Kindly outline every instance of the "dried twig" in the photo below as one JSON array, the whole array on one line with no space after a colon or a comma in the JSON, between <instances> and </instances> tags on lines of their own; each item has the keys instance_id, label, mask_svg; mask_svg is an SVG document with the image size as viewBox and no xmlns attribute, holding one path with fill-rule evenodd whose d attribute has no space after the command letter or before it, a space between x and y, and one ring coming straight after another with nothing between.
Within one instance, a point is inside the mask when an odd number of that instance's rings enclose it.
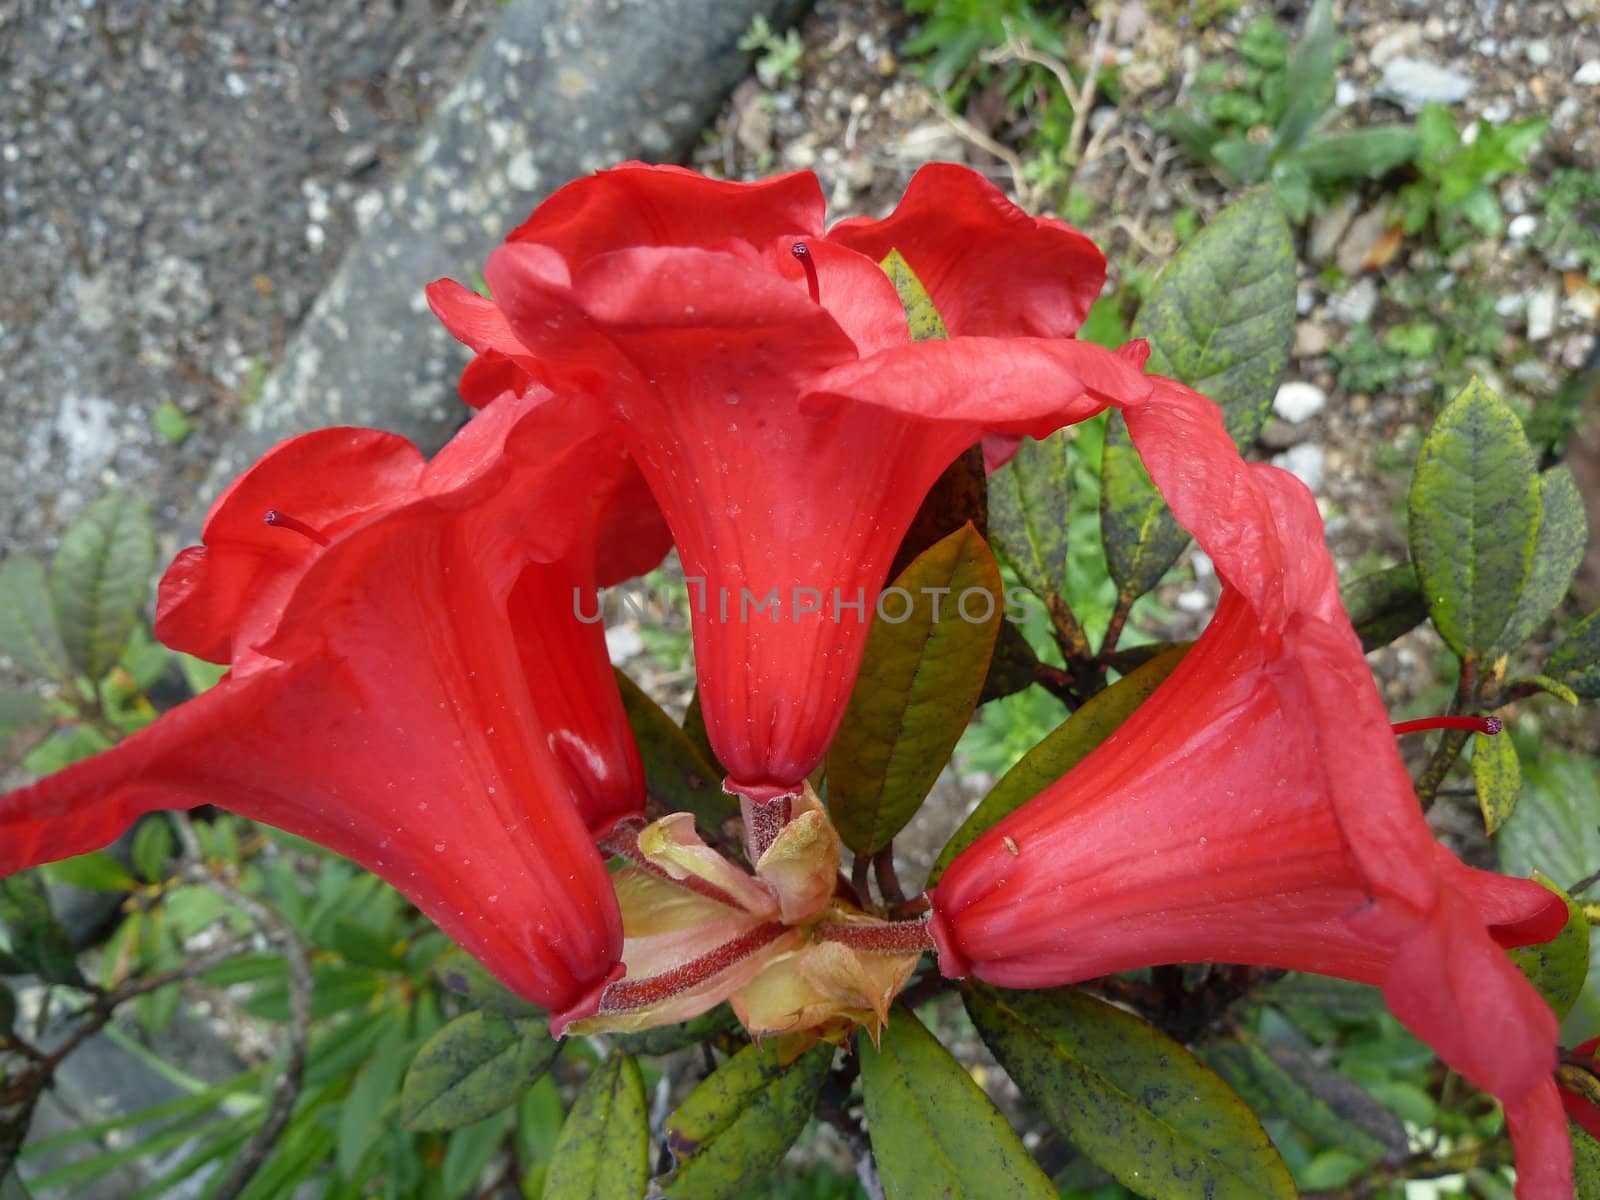
<instances>
[{"instance_id":1,"label":"dried twig","mask_svg":"<svg viewBox=\"0 0 1600 1200\"><path fill-rule=\"evenodd\" d=\"M1037 200L1037 190L1026 178L1025 164L1020 156L941 103L936 106L939 115L966 140L1002 161L1009 169L1019 206L1029 212L1034 211Z\"/></svg>"}]
</instances>

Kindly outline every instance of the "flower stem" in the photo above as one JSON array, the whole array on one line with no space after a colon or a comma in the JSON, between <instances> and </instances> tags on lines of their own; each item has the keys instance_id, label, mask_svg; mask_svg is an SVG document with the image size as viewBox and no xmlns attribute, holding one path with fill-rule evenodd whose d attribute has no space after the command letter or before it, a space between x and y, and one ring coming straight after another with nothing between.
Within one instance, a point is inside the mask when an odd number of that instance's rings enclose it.
<instances>
[{"instance_id":1,"label":"flower stem","mask_svg":"<svg viewBox=\"0 0 1600 1200\"><path fill-rule=\"evenodd\" d=\"M1419 803L1424 811L1431 808L1448 773L1455 764L1471 735L1468 730L1450 729L1445 731L1433 754L1416 783L1415 788ZM1468 658L1462 661L1461 673L1456 693L1450 707L1451 713L1459 713L1477 704L1476 690L1477 674L1475 660Z\"/></svg>"},{"instance_id":2,"label":"flower stem","mask_svg":"<svg viewBox=\"0 0 1600 1200\"><path fill-rule=\"evenodd\" d=\"M876 953L905 954L935 949L935 945L926 919L880 923L822 922L815 927L814 936L820 942L837 942L858 950Z\"/></svg>"}]
</instances>

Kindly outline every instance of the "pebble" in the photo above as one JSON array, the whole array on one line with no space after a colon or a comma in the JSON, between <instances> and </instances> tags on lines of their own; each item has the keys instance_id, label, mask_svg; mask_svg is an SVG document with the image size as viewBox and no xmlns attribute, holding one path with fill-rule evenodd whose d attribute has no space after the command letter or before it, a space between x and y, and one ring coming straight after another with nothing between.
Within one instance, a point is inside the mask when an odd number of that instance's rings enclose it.
<instances>
[{"instance_id":1,"label":"pebble","mask_svg":"<svg viewBox=\"0 0 1600 1200\"><path fill-rule=\"evenodd\" d=\"M1512 219L1507 226L1507 235L1513 241L1523 241L1532 236L1538 225L1538 218L1531 214L1525 213Z\"/></svg>"},{"instance_id":2,"label":"pebble","mask_svg":"<svg viewBox=\"0 0 1600 1200\"><path fill-rule=\"evenodd\" d=\"M1425 60L1401 57L1393 59L1384 66L1378 93L1397 102L1409 113L1416 114L1427 103L1454 104L1466 98L1472 92L1473 80L1462 73Z\"/></svg>"},{"instance_id":3,"label":"pebble","mask_svg":"<svg viewBox=\"0 0 1600 1200\"><path fill-rule=\"evenodd\" d=\"M1317 321L1302 321L1297 323L1293 348L1293 357L1297 359L1305 359L1317 357L1327 352L1330 340L1326 327Z\"/></svg>"},{"instance_id":4,"label":"pebble","mask_svg":"<svg viewBox=\"0 0 1600 1200\"><path fill-rule=\"evenodd\" d=\"M1338 245L1334 261L1346 276L1357 276L1365 269L1369 257L1388 231L1390 224L1390 204L1384 200L1353 219Z\"/></svg>"},{"instance_id":5,"label":"pebble","mask_svg":"<svg viewBox=\"0 0 1600 1200\"><path fill-rule=\"evenodd\" d=\"M1600 59L1586 61L1580 66L1573 77L1573 83L1584 86L1591 86L1600 84Z\"/></svg>"},{"instance_id":6,"label":"pebble","mask_svg":"<svg viewBox=\"0 0 1600 1200\"><path fill-rule=\"evenodd\" d=\"M1377 306L1379 294L1376 282L1369 278L1364 278L1345 291L1331 298L1328 305L1329 315L1334 319L1349 325L1356 325L1368 322Z\"/></svg>"},{"instance_id":7,"label":"pebble","mask_svg":"<svg viewBox=\"0 0 1600 1200\"><path fill-rule=\"evenodd\" d=\"M1495 303L1495 311L1498 316L1505 317L1511 317L1521 313L1527 308L1527 297L1521 293L1512 293L1501 296Z\"/></svg>"},{"instance_id":8,"label":"pebble","mask_svg":"<svg viewBox=\"0 0 1600 1200\"><path fill-rule=\"evenodd\" d=\"M1558 299L1555 287L1547 287L1538 289L1529 296L1527 307L1527 339L1536 342L1548 339L1554 331L1557 311Z\"/></svg>"},{"instance_id":9,"label":"pebble","mask_svg":"<svg viewBox=\"0 0 1600 1200\"><path fill-rule=\"evenodd\" d=\"M1272 463L1292 473L1314 492L1320 489L1326 472L1326 454L1323 448L1315 443L1301 443L1273 457Z\"/></svg>"},{"instance_id":10,"label":"pebble","mask_svg":"<svg viewBox=\"0 0 1600 1200\"><path fill-rule=\"evenodd\" d=\"M620 665L635 657L644 650L643 640L634 624L630 623L605 629L604 634L609 659L612 665Z\"/></svg>"},{"instance_id":11,"label":"pebble","mask_svg":"<svg viewBox=\"0 0 1600 1200\"><path fill-rule=\"evenodd\" d=\"M1326 405L1327 397L1323 389L1311 383L1302 381L1290 381L1282 384L1277 391L1272 406L1273 412L1285 421L1296 423L1307 420L1319 413Z\"/></svg>"},{"instance_id":12,"label":"pebble","mask_svg":"<svg viewBox=\"0 0 1600 1200\"><path fill-rule=\"evenodd\" d=\"M1318 215L1313 222L1307 244L1307 254L1313 264L1323 264L1331 258L1359 209L1359 198L1352 194L1331 205Z\"/></svg>"},{"instance_id":13,"label":"pebble","mask_svg":"<svg viewBox=\"0 0 1600 1200\"><path fill-rule=\"evenodd\" d=\"M1176 598L1176 607L1185 613L1196 614L1207 612L1212 608L1212 601L1204 590L1197 588L1190 588L1180 592Z\"/></svg>"},{"instance_id":14,"label":"pebble","mask_svg":"<svg viewBox=\"0 0 1600 1200\"><path fill-rule=\"evenodd\" d=\"M1548 41L1538 40L1529 43L1525 50L1526 57L1531 66L1542 67L1548 65L1552 58L1552 51Z\"/></svg>"}]
</instances>

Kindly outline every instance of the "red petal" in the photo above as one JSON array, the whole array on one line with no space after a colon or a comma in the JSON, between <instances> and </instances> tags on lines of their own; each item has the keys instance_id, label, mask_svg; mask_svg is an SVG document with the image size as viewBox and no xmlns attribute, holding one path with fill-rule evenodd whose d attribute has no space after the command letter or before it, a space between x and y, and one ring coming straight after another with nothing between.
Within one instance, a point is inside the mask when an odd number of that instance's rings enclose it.
<instances>
[{"instance_id":1,"label":"red petal","mask_svg":"<svg viewBox=\"0 0 1600 1200\"><path fill-rule=\"evenodd\" d=\"M965 167L939 162L918 169L894 213L882 221L857 218L838 223L827 238L880 262L892 250L898 250L927 289L952 336L1069 337L1076 331L1105 284L1105 259L1093 242L1061 221L1029 217L983 177Z\"/></svg>"}]
</instances>

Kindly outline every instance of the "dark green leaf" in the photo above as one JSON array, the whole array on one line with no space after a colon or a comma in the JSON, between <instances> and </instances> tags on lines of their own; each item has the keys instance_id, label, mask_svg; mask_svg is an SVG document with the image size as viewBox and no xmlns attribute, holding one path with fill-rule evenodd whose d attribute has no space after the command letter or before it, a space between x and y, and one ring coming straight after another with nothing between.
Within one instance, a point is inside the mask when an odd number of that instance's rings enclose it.
<instances>
[{"instance_id":1,"label":"dark green leaf","mask_svg":"<svg viewBox=\"0 0 1600 1200\"><path fill-rule=\"evenodd\" d=\"M1255 184L1265 178L1272 154L1271 143L1251 141L1248 137L1237 136L1219 139L1211 146L1211 156L1223 171L1239 184Z\"/></svg>"},{"instance_id":2,"label":"dark green leaf","mask_svg":"<svg viewBox=\"0 0 1600 1200\"><path fill-rule=\"evenodd\" d=\"M1002 620L980 697L980 704L1014 694L1036 682L1038 659L1023 633L1008 620Z\"/></svg>"},{"instance_id":3,"label":"dark green leaf","mask_svg":"<svg viewBox=\"0 0 1600 1200\"><path fill-rule=\"evenodd\" d=\"M407 1070L402 1091L402 1124L411 1130L449 1130L473 1123L514 1103L550 1067L562 1044L551 1037L543 1022L497 1018L480 1010L470 1012L444 1026L424 1044Z\"/></svg>"},{"instance_id":4,"label":"dark green leaf","mask_svg":"<svg viewBox=\"0 0 1600 1200\"><path fill-rule=\"evenodd\" d=\"M78 969L71 939L52 911L43 877L38 871L25 871L0 879L0 923L9 932L11 956L27 970L48 983L82 985L83 979Z\"/></svg>"},{"instance_id":5,"label":"dark green leaf","mask_svg":"<svg viewBox=\"0 0 1600 1200\"><path fill-rule=\"evenodd\" d=\"M1583 989L1590 968L1590 926L1580 906L1560 887L1542 873L1534 872L1534 879L1562 897L1568 909L1568 921L1559 934L1549 942L1508 950L1510 956L1541 994L1559 1019L1564 1019L1572 1009Z\"/></svg>"},{"instance_id":6,"label":"dark green leaf","mask_svg":"<svg viewBox=\"0 0 1600 1200\"><path fill-rule=\"evenodd\" d=\"M406 1068L406 1040L403 1020L391 1019L375 1050L356 1075L339 1111L337 1153L336 1160L340 1173L347 1178L357 1178L363 1157L390 1123L384 1119L390 1110Z\"/></svg>"},{"instance_id":7,"label":"dark green leaf","mask_svg":"<svg viewBox=\"0 0 1600 1200\"><path fill-rule=\"evenodd\" d=\"M1327 187L1346 180L1363 177L1377 178L1412 160L1417 153L1418 139L1414 129L1398 126L1377 126L1360 129L1319 135L1303 144L1293 155L1293 160L1306 171L1317 186Z\"/></svg>"},{"instance_id":8,"label":"dark green leaf","mask_svg":"<svg viewBox=\"0 0 1600 1200\"><path fill-rule=\"evenodd\" d=\"M1240 1036L1205 1045L1204 1057L1263 1114L1276 1113L1310 1135L1320 1145L1342 1149L1364 1160L1396 1162L1406 1157L1409 1143L1405 1127L1397 1117L1351 1080L1316 1061L1312 1056L1289 1045Z\"/></svg>"},{"instance_id":9,"label":"dark green leaf","mask_svg":"<svg viewBox=\"0 0 1600 1200\"><path fill-rule=\"evenodd\" d=\"M884 847L916 812L942 769L976 707L1001 620L1003 598L1000 572L984 540L969 524L925 551L884 593L871 626L863 662L842 723L827 758L828 806L843 842L859 855Z\"/></svg>"},{"instance_id":10,"label":"dark green leaf","mask_svg":"<svg viewBox=\"0 0 1600 1200\"><path fill-rule=\"evenodd\" d=\"M475 959L458 947L453 946L439 957L432 969L445 988L465 998L469 1004L489 1015L506 1018L547 1019L545 1011L517 996L497 980Z\"/></svg>"},{"instance_id":11,"label":"dark green leaf","mask_svg":"<svg viewBox=\"0 0 1600 1200\"><path fill-rule=\"evenodd\" d=\"M891 250L879 265L889 277L898 294L905 312L912 341L948 338L948 332L942 318L924 285L898 250Z\"/></svg>"},{"instance_id":12,"label":"dark green leaf","mask_svg":"<svg viewBox=\"0 0 1600 1200\"><path fill-rule=\"evenodd\" d=\"M649 1176L649 1127L643 1084L636 1061L628 1054L615 1052L595 1069L575 1102L563 1126L549 1164L543 1195L551 1200L626 1200L643 1196Z\"/></svg>"},{"instance_id":13,"label":"dark green leaf","mask_svg":"<svg viewBox=\"0 0 1600 1200\"><path fill-rule=\"evenodd\" d=\"M1011 461L991 478L989 499L990 541L998 557L1011 566L1024 585L1041 598L1066 594L1068 570L1068 518L1072 465L1069 450L1071 430L1061 430L1042 440L1023 439Z\"/></svg>"},{"instance_id":14,"label":"dark green leaf","mask_svg":"<svg viewBox=\"0 0 1600 1200\"><path fill-rule=\"evenodd\" d=\"M1574 1152L1574 1168L1575 1200L1600 1200L1600 1144L1585 1130L1575 1122L1568 1120L1568 1126Z\"/></svg>"},{"instance_id":15,"label":"dark green leaf","mask_svg":"<svg viewBox=\"0 0 1600 1200\"><path fill-rule=\"evenodd\" d=\"M1370 651L1385 645L1422 623L1427 617L1427 606L1422 596L1414 567L1408 562L1355 579L1341 589L1342 599L1351 621L1361 638L1363 650Z\"/></svg>"},{"instance_id":16,"label":"dark green leaf","mask_svg":"<svg viewBox=\"0 0 1600 1200\"><path fill-rule=\"evenodd\" d=\"M723 822L738 816L738 801L722 790L720 772L706 759L687 734L629 676L617 670L616 675L627 717L640 752L649 796L668 810L692 812L703 829L713 833L720 831Z\"/></svg>"},{"instance_id":17,"label":"dark green leaf","mask_svg":"<svg viewBox=\"0 0 1600 1200\"><path fill-rule=\"evenodd\" d=\"M876 1049L863 1032L857 1039L867 1125L886 1200L988 1200L999 1195L1011 1200L1055 1200L1057 1193L1009 1125L968 1073L905 1007L896 1007Z\"/></svg>"},{"instance_id":18,"label":"dark green leaf","mask_svg":"<svg viewBox=\"0 0 1600 1200\"><path fill-rule=\"evenodd\" d=\"M1179 646L1152 660L1091 698L1007 772L959 828L939 854L926 885L931 888L954 857L973 843L979 836L1064 775L1104 741L1154 692L1181 660L1188 646Z\"/></svg>"},{"instance_id":19,"label":"dark green leaf","mask_svg":"<svg viewBox=\"0 0 1600 1200\"><path fill-rule=\"evenodd\" d=\"M760 1186L800 1134L811 1114L833 1059L833 1045L819 1043L791 1061L777 1039L764 1044L747 1046L701 1082L666 1123L665 1140L677 1163L671 1175L663 1181L663 1192L675 1200L732 1200L759 1194Z\"/></svg>"},{"instance_id":20,"label":"dark green leaf","mask_svg":"<svg viewBox=\"0 0 1600 1200\"><path fill-rule=\"evenodd\" d=\"M1443 639L1459 657L1475 660L1493 651L1530 579L1540 519L1540 484L1533 453L1514 411L1475 377L1442 411L1419 454L1409 496L1411 551L1430 613Z\"/></svg>"},{"instance_id":21,"label":"dark green leaf","mask_svg":"<svg viewBox=\"0 0 1600 1200\"><path fill-rule=\"evenodd\" d=\"M983 1039L1034 1106L1081 1151L1135 1193L1160 1200L1209 1200L1213 1197L1295 1197L1293 1181L1256 1117L1218 1076L1176 1042L1144 1022L1104 1002L1072 989L1014 993L978 984L965 989L966 1006Z\"/></svg>"},{"instance_id":22,"label":"dark green leaf","mask_svg":"<svg viewBox=\"0 0 1600 1200\"><path fill-rule=\"evenodd\" d=\"M918 557L938 542L970 522L980 535L986 535L988 526L988 487L982 447L975 444L943 471L925 497L899 547L887 575L891 579L897 577Z\"/></svg>"},{"instance_id":23,"label":"dark green leaf","mask_svg":"<svg viewBox=\"0 0 1600 1200\"><path fill-rule=\"evenodd\" d=\"M6 983L0 980L0 1036L10 1035L14 1029L17 1010L15 994Z\"/></svg>"},{"instance_id":24,"label":"dark green leaf","mask_svg":"<svg viewBox=\"0 0 1600 1200\"><path fill-rule=\"evenodd\" d=\"M0 652L9 657L24 671L62 682L70 681L73 673L58 630L44 569L38 561L24 555L14 555L0 565Z\"/></svg>"},{"instance_id":25,"label":"dark green leaf","mask_svg":"<svg viewBox=\"0 0 1600 1200\"><path fill-rule=\"evenodd\" d=\"M1220 404L1230 436L1241 446L1256 438L1286 368L1294 336L1296 271L1291 231L1269 192L1257 191L1230 205L1167 266L1135 321L1132 333L1151 342L1150 371L1176 378ZM1114 415L1108 428L1102 464L1101 522L1108 563L1121 595L1130 599L1150 591L1183 550L1189 536L1176 524L1133 449L1122 417Z\"/></svg>"},{"instance_id":26,"label":"dark green leaf","mask_svg":"<svg viewBox=\"0 0 1600 1200\"><path fill-rule=\"evenodd\" d=\"M1503 653L1516 649L1546 621L1564 598L1584 558L1589 532L1583 500L1570 469L1563 463L1544 472L1539 476L1541 512L1531 574L1491 654Z\"/></svg>"},{"instance_id":27,"label":"dark green leaf","mask_svg":"<svg viewBox=\"0 0 1600 1200\"><path fill-rule=\"evenodd\" d=\"M1587 616L1555 650L1546 663L1546 672L1569 687L1578 696L1591 699L1600 699L1600 610Z\"/></svg>"},{"instance_id":28,"label":"dark green leaf","mask_svg":"<svg viewBox=\"0 0 1600 1200\"><path fill-rule=\"evenodd\" d=\"M154 882L161 880L167 862L174 852L175 846L171 828L164 814L155 813L139 822L135 830L131 855L135 869L145 881Z\"/></svg>"},{"instance_id":29,"label":"dark green leaf","mask_svg":"<svg viewBox=\"0 0 1600 1200\"><path fill-rule=\"evenodd\" d=\"M741 1030L741 1026L731 1007L724 1003L699 1016L679 1024L659 1026L634 1033L609 1035L612 1045L631 1054L660 1055L711 1040L718 1034L734 1034Z\"/></svg>"},{"instance_id":30,"label":"dark green leaf","mask_svg":"<svg viewBox=\"0 0 1600 1200\"><path fill-rule=\"evenodd\" d=\"M114 492L94 503L66 532L54 558L49 582L61 639L75 668L96 681L116 662L143 607L155 566L155 541L148 505Z\"/></svg>"}]
</instances>

